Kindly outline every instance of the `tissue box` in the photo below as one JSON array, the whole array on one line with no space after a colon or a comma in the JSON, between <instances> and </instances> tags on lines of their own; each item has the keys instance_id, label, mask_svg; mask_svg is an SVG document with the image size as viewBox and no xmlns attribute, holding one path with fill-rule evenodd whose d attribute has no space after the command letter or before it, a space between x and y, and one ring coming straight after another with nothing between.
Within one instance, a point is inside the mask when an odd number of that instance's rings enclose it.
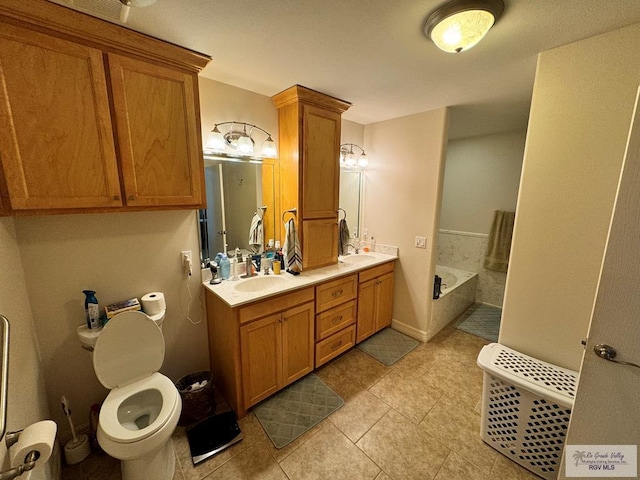
<instances>
[{"instance_id":1,"label":"tissue box","mask_svg":"<svg viewBox=\"0 0 640 480\"><path fill-rule=\"evenodd\" d=\"M123 312L128 311L137 311L141 310L141 306L137 298L126 300L108 305L104 308L108 319L110 319L116 315Z\"/></svg>"}]
</instances>

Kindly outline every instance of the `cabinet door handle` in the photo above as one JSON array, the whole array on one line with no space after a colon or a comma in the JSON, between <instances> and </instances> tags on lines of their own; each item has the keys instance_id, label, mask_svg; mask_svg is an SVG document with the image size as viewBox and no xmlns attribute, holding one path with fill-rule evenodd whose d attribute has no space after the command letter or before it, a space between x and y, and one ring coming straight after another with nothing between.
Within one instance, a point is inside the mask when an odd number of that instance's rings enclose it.
<instances>
[{"instance_id":1,"label":"cabinet door handle","mask_svg":"<svg viewBox=\"0 0 640 480\"><path fill-rule=\"evenodd\" d=\"M116 195L114 195L113 198L113 200L117 201L120 200L120 196Z\"/></svg>"},{"instance_id":2,"label":"cabinet door handle","mask_svg":"<svg viewBox=\"0 0 640 480\"><path fill-rule=\"evenodd\" d=\"M335 325L342 321L343 317L343 315L339 315L341 316L335 317L332 321L333 325Z\"/></svg>"},{"instance_id":3,"label":"cabinet door handle","mask_svg":"<svg viewBox=\"0 0 640 480\"><path fill-rule=\"evenodd\" d=\"M135 200L136 198L136 196L134 195L129 195L128 198L128 200Z\"/></svg>"},{"instance_id":4,"label":"cabinet door handle","mask_svg":"<svg viewBox=\"0 0 640 480\"><path fill-rule=\"evenodd\" d=\"M342 344L342 340L339 341L335 343L331 346L331 350L335 350L341 346Z\"/></svg>"},{"instance_id":5,"label":"cabinet door handle","mask_svg":"<svg viewBox=\"0 0 640 480\"><path fill-rule=\"evenodd\" d=\"M339 289L341 290L334 291L332 294L333 297L337 297L343 294L343 289Z\"/></svg>"}]
</instances>

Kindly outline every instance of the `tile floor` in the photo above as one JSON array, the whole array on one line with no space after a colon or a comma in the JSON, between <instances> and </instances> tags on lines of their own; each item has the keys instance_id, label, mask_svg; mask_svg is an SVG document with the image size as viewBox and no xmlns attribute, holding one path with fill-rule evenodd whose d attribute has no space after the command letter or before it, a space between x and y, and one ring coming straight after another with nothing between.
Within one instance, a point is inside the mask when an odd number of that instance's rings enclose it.
<instances>
[{"instance_id":1,"label":"tile floor","mask_svg":"<svg viewBox=\"0 0 640 480\"><path fill-rule=\"evenodd\" d=\"M476 363L478 352L487 341L448 326L429 342L422 344L394 365L386 367L356 348L317 370L316 374L345 400L344 406L297 440L280 450L275 448L252 413L239 421L244 437L243 441L193 468L184 428L179 427L173 437L177 460L174 480L314 479L439 480L533 480L538 478L483 443L479 436L482 374ZM63 468L63 480L120 480L119 463L106 455L93 455L79 465Z\"/></svg>"}]
</instances>

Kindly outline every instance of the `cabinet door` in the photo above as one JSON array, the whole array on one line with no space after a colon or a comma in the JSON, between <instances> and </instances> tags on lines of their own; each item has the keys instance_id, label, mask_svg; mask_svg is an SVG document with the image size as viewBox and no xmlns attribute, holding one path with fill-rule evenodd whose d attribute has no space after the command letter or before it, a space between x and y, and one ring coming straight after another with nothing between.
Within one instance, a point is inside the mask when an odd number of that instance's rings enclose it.
<instances>
[{"instance_id":1,"label":"cabinet door","mask_svg":"<svg viewBox=\"0 0 640 480\"><path fill-rule=\"evenodd\" d=\"M375 278L366 282L359 284L358 293L358 305L357 322L356 343L360 342L372 335L376 330L376 283L379 279Z\"/></svg>"},{"instance_id":2,"label":"cabinet door","mask_svg":"<svg viewBox=\"0 0 640 480\"><path fill-rule=\"evenodd\" d=\"M282 330L283 344L283 386L288 384L302 377L314 370L314 302L310 302L282 313L283 326Z\"/></svg>"},{"instance_id":3,"label":"cabinet door","mask_svg":"<svg viewBox=\"0 0 640 480\"><path fill-rule=\"evenodd\" d=\"M326 219L302 220L302 245L303 269L311 269L336 264L338 259L338 235L337 214L334 218Z\"/></svg>"},{"instance_id":4,"label":"cabinet door","mask_svg":"<svg viewBox=\"0 0 640 480\"><path fill-rule=\"evenodd\" d=\"M10 208L14 210L110 207L122 205L102 51L6 24L0 24L0 157L10 200Z\"/></svg>"},{"instance_id":5,"label":"cabinet door","mask_svg":"<svg viewBox=\"0 0 640 480\"><path fill-rule=\"evenodd\" d=\"M279 390L282 383L282 331L281 324L282 318L280 314L275 314L242 326L240 332L242 371L242 378L245 408L248 408Z\"/></svg>"},{"instance_id":6,"label":"cabinet door","mask_svg":"<svg viewBox=\"0 0 640 480\"><path fill-rule=\"evenodd\" d=\"M303 147L301 180L302 192L302 219L325 218L337 216L339 193L339 159L341 120L340 114L310 105L303 105Z\"/></svg>"},{"instance_id":7,"label":"cabinet door","mask_svg":"<svg viewBox=\"0 0 640 480\"><path fill-rule=\"evenodd\" d=\"M108 56L123 178L127 205L134 206L204 206L204 196L203 181L204 171L200 140L201 133L198 124L197 89L197 76L114 54Z\"/></svg>"},{"instance_id":8,"label":"cabinet door","mask_svg":"<svg viewBox=\"0 0 640 480\"><path fill-rule=\"evenodd\" d=\"M392 322L393 310L394 278L394 273L389 273L379 277L376 281L376 331L378 331L385 327L389 326Z\"/></svg>"}]
</instances>

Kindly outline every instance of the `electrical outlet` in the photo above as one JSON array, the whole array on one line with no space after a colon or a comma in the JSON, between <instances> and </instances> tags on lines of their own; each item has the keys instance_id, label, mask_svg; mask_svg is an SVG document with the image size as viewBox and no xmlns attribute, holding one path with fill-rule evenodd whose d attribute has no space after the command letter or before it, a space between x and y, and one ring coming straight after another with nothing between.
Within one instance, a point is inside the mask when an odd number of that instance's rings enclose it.
<instances>
[{"instance_id":1,"label":"electrical outlet","mask_svg":"<svg viewBox=\"0 0 640 480\"><path fill-rule=\"evenodd\" d=\"M422 236L416 236L415 239L415 247L417 248L421 248L426 249L426 237Z\"/></svg>"}]
</instances>

